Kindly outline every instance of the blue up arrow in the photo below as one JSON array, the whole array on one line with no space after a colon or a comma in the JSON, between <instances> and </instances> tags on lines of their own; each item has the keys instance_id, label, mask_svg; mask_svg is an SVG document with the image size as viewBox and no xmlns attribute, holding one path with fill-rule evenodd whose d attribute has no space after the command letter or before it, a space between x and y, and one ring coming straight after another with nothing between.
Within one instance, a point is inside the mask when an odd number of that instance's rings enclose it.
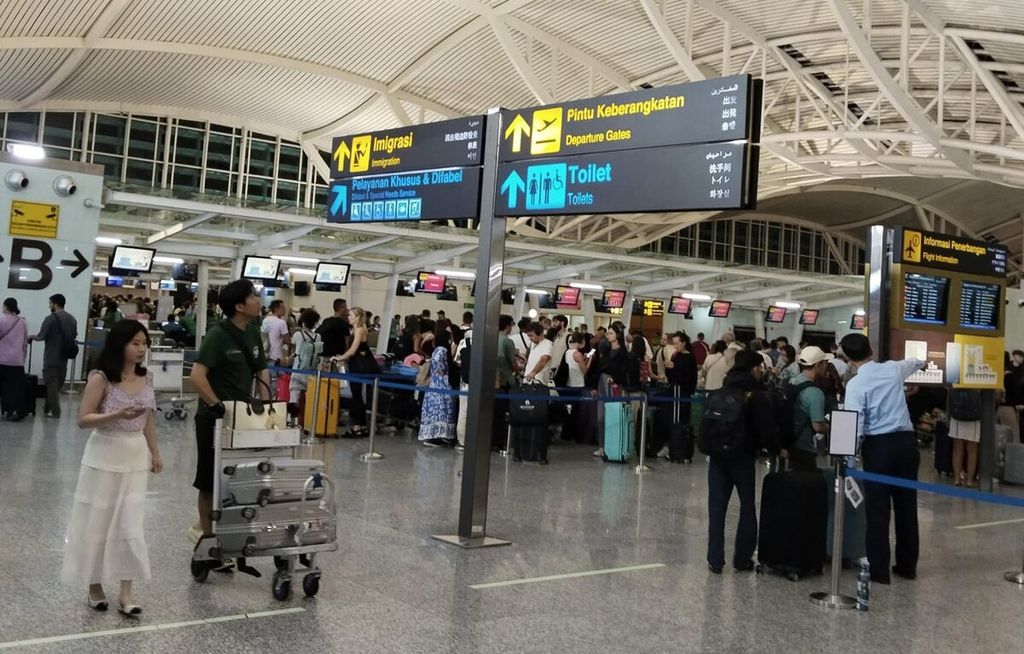
<instances>
[{"instance_id":1,"label":"blue up arrow","mask_svg":"<svg viewBox=\"0 0 1024 654\"><path fill-rule=\"evenodd\" d=\"M347 211L347 186L341 185L333 185L331 191L334 195L334 197L330 209L331 217L343 217Z\"/></svg>"},{"instance_id":2,"label":"blue up arrow","mask_svg":"<svg viewBox=\"0 0 1024 654\"><path fill-rule=\"evenodd\" d=\"M525 192L526 185L524 181L517 171L512 170L506 178L501 187L501 194L508 193L508 208L513 209L517 207L517 202L518 192Z\"/></svg>"}]
</instances>

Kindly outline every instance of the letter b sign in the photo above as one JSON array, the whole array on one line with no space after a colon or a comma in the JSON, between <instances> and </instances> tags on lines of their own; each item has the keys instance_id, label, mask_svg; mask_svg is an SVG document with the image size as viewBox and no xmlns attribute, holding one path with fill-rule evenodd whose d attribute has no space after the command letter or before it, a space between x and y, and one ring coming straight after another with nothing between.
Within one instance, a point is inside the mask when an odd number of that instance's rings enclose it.
<instances>
[{"instance_id":1,"label":"letter b sign","mask_svg":"<svg viewBox=\"0 0 1024 654\"><path fill-rule=\"evenodd\" d=\"M53 255L51 246L43 241L23 239L12 239L8 286L11 290L43 290L49 286L53 278L53 272L48 265ZM29 271L36 271L39 279L34 279L37 275Z\"/></svg>"}]
</instances>

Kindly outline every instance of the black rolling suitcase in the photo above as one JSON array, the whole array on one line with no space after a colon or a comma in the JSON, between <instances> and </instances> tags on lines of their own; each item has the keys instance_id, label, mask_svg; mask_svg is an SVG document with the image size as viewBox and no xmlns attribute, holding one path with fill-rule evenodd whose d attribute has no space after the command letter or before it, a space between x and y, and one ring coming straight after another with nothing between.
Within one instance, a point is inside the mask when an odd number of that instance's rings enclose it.
<instances>
[{"instance_id":1,"label":"black rolling suitcase","mask_svg":"<svg viewBox=\"0 0 1024 654\"><path fill-rule=\"evenodd\" d=\"M758 540L758 572L774 572L795 581L807 576L820 575L825 561L828 514L828 486L823 474L806 472L771 472L763 479Z\"/></svg>"},{"instance_id":2,"label":"black rolling suitcase","mask_svg":"<svg viewBox=\"0 0 1024 654\"><path fill-rule=\"evenodd\" d=\"M949 434L949 427L947 423L943 421L937 421L934 427L934 468L940 475L951 476L953 473L953 440Z\"/></svg>"},{"instance_id":3,"label":"black rolling suitcase","mask_svg":"<svg viewBox=\"0 0 1024 654\"><path fill-rule=\"evenodd\" d=\"M548 421L549 388L544 384L523 383L514 387L511 391L512 399L509 400L509 422L512 432L512 442L516 460L523 461L542 462L547 460L547 452L550 441Z\"/></svg>"},{"instance_id":4,"label":"black rolling suitcase","mask_svg":"<svg viewBox=\"0 0 1024 654\"><path fill-rule=\"evenodd\" d=\"M689 422L689 406L681 403L681 389L677 386L672 386L672 395L674 402L661 405L661 413L664 417L664 428L669 448L669 461L677 463L692 463L695 449L695 440Z\"/></svg>"},{"instance_id":5,"label":"black rolling suitcase","mask_svg":"<svg viewBox=\"0 0 1024 654\"><path fill-rule=\"evenodd\" d=\"M18 415L25 416L30 414L34 416L38 414L38 399L45 397L46 392L45 387L40 384L38 375L26 374L21 388L16 390L17 404L18 408Z\"/></svg>"}]
</instances>

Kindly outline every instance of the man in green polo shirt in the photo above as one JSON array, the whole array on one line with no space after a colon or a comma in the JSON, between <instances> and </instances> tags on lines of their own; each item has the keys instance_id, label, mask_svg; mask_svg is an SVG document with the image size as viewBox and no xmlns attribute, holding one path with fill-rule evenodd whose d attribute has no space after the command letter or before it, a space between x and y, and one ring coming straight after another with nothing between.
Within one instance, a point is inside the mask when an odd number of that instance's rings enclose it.
<instances>
[{"instance_id":1,"label":"man in green polo shirt","mask_svg":"<svg viewBox=\"0 0 1024 654\"><path fill-rule=\"evenodd\" d=\"M210 514L213 509L214 435L216 419L223 417L225 412L224 401L248 401L254 394L254 378L261 380L255 384L255 395L263 399L269 399L269 374L259 328L256 322L260 315L261 304L252 283L247 280L236 280L221 290L218 303L226 319L212 325L203 339L191 377L200 399L195 421L198 456L194 486L198 491L198 508L202 533L209 534L211 526Z\"/></svg>"}]
</instances>

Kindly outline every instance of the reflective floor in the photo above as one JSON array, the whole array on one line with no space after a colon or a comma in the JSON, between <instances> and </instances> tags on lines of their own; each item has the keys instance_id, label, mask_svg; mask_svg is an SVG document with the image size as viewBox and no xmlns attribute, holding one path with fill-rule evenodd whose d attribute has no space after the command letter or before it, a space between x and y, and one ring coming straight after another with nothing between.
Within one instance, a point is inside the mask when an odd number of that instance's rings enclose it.
<instances>
[{"instance_id":1,"label":"reflective floor","mask_svg":"<svg viewBox=\"0 0 1024 654\"><path fill-rule=\"evenodd\" d=\"M809 604L808 593L826 588L825 577L797 582L728 571L721 577L707 573L704 466L662 466L640 478L631 467L602 463L590 457L591 447L555 446L549 467L515 464L493 457L489 531L514 545L468 552L438 543L430 535L455 531L461 456L452 450L422 449L407 434L380 437L377 448L388 458L369 464L358 461L367 441L338 441L332 449L339 496L340 551L323 557L324 575L318 598L276 602L270 597L270 561L255 560L265 577L211 575L209 583L197 585L187 572L191 549L185 534L194 517L194 445L189 423L159 421L166 471L151 480L146 528L155 578L138 586L137 599L146 609L139 621L89 610L83 588L63 586L59 579L64 534L86 434L75 427L72 408L65 408L63 420L0 424L0 648L18 651L307 652L815 652L824 650L873 652L1020 652L1024 638L1024 589L1001 580L1003 572L1020 566L1024 521L957 530L961 526L1024 519L1022 510L927 495L920 496L922 554L918 581L873 587L870 613L830 612ZM665 564L639 570L477 590L470 585L642 565ZM933 479L930 455L924 454L922 479ZM852 595L856 578L845 572L842 587ZM33 644L33 639L72 635L70 640ZM260 616L285 607L293 612Z\"/></svg>"}]
</instances>

